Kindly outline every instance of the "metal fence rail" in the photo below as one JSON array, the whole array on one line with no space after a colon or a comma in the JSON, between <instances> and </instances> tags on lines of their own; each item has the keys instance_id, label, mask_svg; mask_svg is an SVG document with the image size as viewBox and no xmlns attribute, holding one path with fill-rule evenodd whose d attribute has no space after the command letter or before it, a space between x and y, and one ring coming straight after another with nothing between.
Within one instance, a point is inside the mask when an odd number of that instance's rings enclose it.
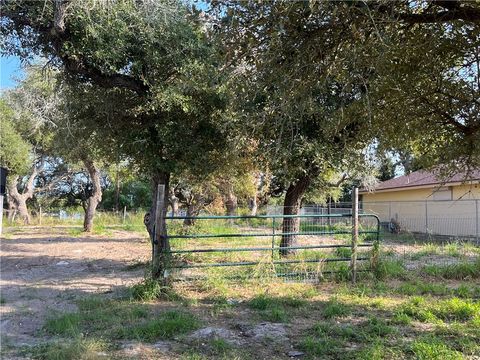
<instances>
[{"instance_id":1,"label":"metal fence rail","mask_svg":"<svg viewBox=\"0 0 480 360\"><path fill-rule=\"evenodd\" d=\"M275 275L282 277L298 277L298 266L304 267L300 273L304 275L315 270L315 265L351 262L349 251L352 247L351 241L352 227L352 214L319 214L242 216L199 216L195 217L175 216L166 218L169 232L168 238L171 248L168 253L171 259L168 268L168 272L190 269L233 267L253 267L268 264L273 267ZM360 250L371 249L380 239L381 226L379 218L373 214L360 214L361 223L358 233L362 240L358 245L357 261L367 261L371 259L370 252ZM281 238L291 240L292 245L282 246ZM193 227L181 225L185 220L196 223ZM291 228L285 228L284 219L291 219ZM293 256L281 256L282 251L295 252ZM318 219L328 219L329 225L319 224ZM322 269L322 273L335 272L334 268Z\"/></svg>"}]
</instances>

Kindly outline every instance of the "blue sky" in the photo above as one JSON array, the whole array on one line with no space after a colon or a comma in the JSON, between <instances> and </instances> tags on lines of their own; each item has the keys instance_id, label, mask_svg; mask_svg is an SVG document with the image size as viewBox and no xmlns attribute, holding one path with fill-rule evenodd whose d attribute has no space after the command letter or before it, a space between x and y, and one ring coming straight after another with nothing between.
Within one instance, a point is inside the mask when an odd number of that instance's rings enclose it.
<instances>
[{"instance_id":1,"label":"blue sky","mask_svg":"<svg viewBox=\"0 0 480 360\"><path fill-rule=\"evenodd\" d=\"M1 56L0 59L0 89L2 90L14 87L15 83L14 77L21 78L23 74L23 71L21 67L20 58L12 56L6 57Z\"/></svg>"}]
</instances>

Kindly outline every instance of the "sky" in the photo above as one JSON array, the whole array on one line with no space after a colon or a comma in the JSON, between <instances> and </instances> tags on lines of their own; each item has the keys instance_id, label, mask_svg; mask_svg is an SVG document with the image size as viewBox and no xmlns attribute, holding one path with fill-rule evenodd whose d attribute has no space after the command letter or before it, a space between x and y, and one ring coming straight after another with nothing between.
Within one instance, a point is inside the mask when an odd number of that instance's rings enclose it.
<instances>
[{"instance_id":1,"label":"sky","mask_svg":"<svg viewBox=\"0 0 480 360\"><path fill-rule=\"evenodd\" d=\"M10 56L6 57L2 56L0 59L0 89L3 90L11 88L15 86L15 82L14 78L21 78L23 74L23 70L21 67L20 59L18 57Z\"/></svg>"}]
</instances>

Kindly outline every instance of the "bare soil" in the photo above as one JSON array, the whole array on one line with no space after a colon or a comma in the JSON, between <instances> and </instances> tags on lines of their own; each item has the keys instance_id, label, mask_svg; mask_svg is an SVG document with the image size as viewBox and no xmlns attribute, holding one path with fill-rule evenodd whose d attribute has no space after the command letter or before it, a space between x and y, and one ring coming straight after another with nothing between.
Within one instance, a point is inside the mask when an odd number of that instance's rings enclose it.
<instances>
[{"instance_id":1,"label":"bare soil","mask_svg":"<svg viewBox=\"0 0 480 360\"><path fill-rule=\"evenodd\" d=\"M69 228L29 227L20 229L6 229L5 237L1 239L0 246L1 259L0 266L1 275L0 280L1 297L0 316L0 331L2 335L2 342L14 347L34 344L38 339L38 334L46 318L53 312L76 310L75 300L84 296L101 293L114 295L133 283L140 281L144 271L143 267L133 270L129 269L128 265L148 260L150 249L147 240L137 233L122 231L111 231L108 236L92 235L83 235L76 237L69 236Z\"/></svg>"}]
</instances>

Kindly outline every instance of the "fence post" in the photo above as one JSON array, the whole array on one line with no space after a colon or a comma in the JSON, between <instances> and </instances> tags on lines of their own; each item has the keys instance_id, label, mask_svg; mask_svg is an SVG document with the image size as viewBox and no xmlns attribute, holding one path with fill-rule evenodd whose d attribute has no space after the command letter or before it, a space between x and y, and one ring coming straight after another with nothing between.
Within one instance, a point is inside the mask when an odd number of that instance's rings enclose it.
<instances>
[{"instance_id":1,"label":"fence post","mask_svg":"<svg viewBox=\"0 0 480 360\"><path fill-rule=\"evenodd\" d=\"M123 212L123 216L122 223L124 224L126 220L126 206L124 206Z\"/></svg>"},{"instance_id":2,"label":"fence post","mask_svg":"<svg viewBox=\"0 0 480 360\"><path fill-rule=\"evenodd\" d=\"M358 189L356 186L353 190L352 197L352 237L351 248L352 252L351 257L351 262L352 282L356 284L357 266L357 253L358 231Z\"/></svg>"},{"instance_id":3,"label":"fence post","mask_svg":"<svg viewBox=\"0 0 480 360\"><path fill-rule=\"evenodd\" d=\"M2 235L3 223L3 212L4 198L3 194L0 193L0 236Z\"/></svg>"},{"instance_id":4,"label":"fence post","mask_svg":"<svg viewBox=\"0 0 480 360\"><path fill-rule=\"evenodd\" d=\"M272 263L274 260L274 254L275 238L275 217L272 217Z\"/></svg>"},{"instance_id":5,"label":"fence post","mask_svg":"<svg viewBox=\"0 0 480 360\"><path fill-rule=\"evenodd\" d=\"M425 203L425 233L428 234L428 200L426 200Z\"/></svg>"},{"instance_id":6,"label":"fence post","mask_svg":"<svg viewBox=\"0 0 480 360\"><path fill-rule=\"evenodd\" d=\"M476 216L476 238L478 244L480 241L480 232L479 215L479 200L475 200Z\"/></svg>"},{"instance_id":7,"label":"fence post","mask_svg":"<svg viewBox=\"0 0 480 360\"><path fill-rule=\"evenodd\" d=\"M39 207L39 225L42 225L42 208L40 204Z\"/></svg>"}]
</instances>

